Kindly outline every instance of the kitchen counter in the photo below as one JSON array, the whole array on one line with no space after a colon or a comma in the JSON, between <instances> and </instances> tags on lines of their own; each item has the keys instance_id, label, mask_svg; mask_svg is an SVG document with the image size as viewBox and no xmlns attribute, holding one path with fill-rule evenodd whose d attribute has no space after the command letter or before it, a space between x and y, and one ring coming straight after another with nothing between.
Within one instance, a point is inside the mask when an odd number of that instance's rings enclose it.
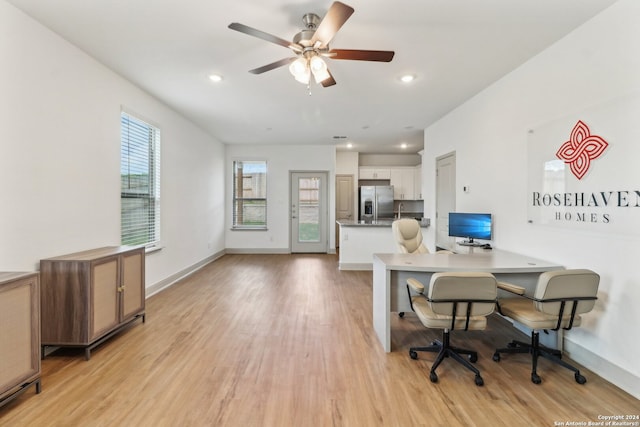
<instances>
[{"instance_id":1,"label":"kitchen counter","mask_svg":"<svg viewBox=\"0 0 640 427\"><path fill-rule=\"evenodd\" d=\"M392 220L385 220L368 223L361 221L338 220L337 223L340 229L339 244L339 270L373 270L373 253L396 253L398 250L391 230ZM428 219L426 219L426 224L422 226L423 234L426 233L426 227L428 227Z\"/></svg>"},{"instance_id":2,"label":"kitchen counter","mask_svg":"<svg viewBox=\"0 0 640 427\"><path fill-rule=\"evenodd\" d=\"M363 221L345 220L337 220L337 224L342 227L391 227L393 220L383 220L367 222Z\"/></svg>"},{"instance_id":3,"label":"kitchen counter","mask_svg":"<svg viewBox=\"0 0 640 427\"><path fill-rule=\"evenodd\" d=\"M344 227L390 227L395 219L383 219L385 220L371 221L371 222L348 220L340 220L336 221L339 226ZM431 224L429 218L425 218L422 223L420 227L427 227Z\"/></svg>"}]
</instances>

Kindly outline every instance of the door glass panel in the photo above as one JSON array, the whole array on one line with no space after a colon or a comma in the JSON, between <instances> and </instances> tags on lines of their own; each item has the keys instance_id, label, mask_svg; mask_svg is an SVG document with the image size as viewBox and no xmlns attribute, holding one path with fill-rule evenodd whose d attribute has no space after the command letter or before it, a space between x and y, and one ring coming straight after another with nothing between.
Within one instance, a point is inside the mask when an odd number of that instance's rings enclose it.
<instances>
[{"instance_id":1,"label":"door glass panel","mask_svg":"<svg viewBox=\"0 0 640 427\"><path fill-rule=\"evenodd\" d=\"M298 229L299 242L320 242L320 206L319 202L320 182L320 178L299 178L298 181L299 216Z\"/></svg>"}]
</instances>

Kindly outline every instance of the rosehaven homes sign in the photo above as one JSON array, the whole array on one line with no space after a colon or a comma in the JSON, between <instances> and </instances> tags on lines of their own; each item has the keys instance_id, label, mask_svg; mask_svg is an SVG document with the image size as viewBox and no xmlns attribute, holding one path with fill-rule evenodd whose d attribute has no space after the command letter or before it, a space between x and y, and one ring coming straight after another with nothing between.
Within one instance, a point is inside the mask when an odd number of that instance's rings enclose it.
<instances>
[{"instance_id":1,"label":"rosehaven homes sign","mask_svg":"<svg viewBox=\"0 0 640 427\"><path fill-rule=\"evenodd\" d=\"M621 100L535 128L529 132L528 149L528 223L566 227L589 231L640 235L640 125L637 119L640 115L640 99L636 96Z\"/></svg>"}]
</instances>

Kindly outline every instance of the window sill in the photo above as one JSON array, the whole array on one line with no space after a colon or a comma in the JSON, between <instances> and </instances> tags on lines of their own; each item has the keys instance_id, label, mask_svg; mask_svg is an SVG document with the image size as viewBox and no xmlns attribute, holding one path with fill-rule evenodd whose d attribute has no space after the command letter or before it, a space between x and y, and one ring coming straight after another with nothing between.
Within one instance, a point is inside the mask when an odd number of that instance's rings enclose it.
<instances>
[{"instance_id":1,"label":"window sill","mask_svg":"<svg viewBox=\"0 0 640 427\"><path fill-rule=\"evenodd\" d=\"M146 247L145 250L145 255L149 255L153 253L161 251L163 248L163 246L152 246L150 247Z\"/></svg>"},{"instance_id":2,"label":"window sill","mask_svg":"<svg viewBox=\"0 0 640 427\"><path fill-rule=\"evenodd\" d=\"M245 227L233 227L229 230L234 231L268 231L268 228L264 227L265 228L261 228L255 227L257 228Z\"/></svg>"}]
</instances>

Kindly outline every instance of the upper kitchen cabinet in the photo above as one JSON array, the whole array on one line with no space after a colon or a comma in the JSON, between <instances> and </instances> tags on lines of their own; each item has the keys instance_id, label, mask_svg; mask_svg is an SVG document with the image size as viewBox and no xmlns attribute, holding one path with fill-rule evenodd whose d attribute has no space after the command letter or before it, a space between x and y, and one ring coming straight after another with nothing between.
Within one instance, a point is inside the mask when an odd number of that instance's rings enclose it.
<instances>
[{"instance_id":1,"label":"upper kitchen cabinet","mask_svg":"<svg viewBox=\"0 0 640 427\"><path fill-rule=\"evenodd\" d=\"M419 165L415 167L414 174L414 194L416 199L419 200L423 200L422 187L422 165Z\"/></svg>"},{"instance_id":2,"label":"upper kitchen cabinet","mask_svg":"<svg viewBox=\"0 0 640 427\"><path fill-rule=\"evenodd\" d=\"M370 167L359 167L359 180L390 180L390 168Z\"/></svg>"},{"instance_id":3,"label":"upper kitchen cabinet","mask_svg":"<svg viewBox=\"0 0 640 427\"><path fill-rule=\"evenodd\" d=\"M395 167L390 169L390 183L394 189L394 200L417 200L418 198L415 192L415 177L416 167Z\"/></svg>"}]
</instances>

